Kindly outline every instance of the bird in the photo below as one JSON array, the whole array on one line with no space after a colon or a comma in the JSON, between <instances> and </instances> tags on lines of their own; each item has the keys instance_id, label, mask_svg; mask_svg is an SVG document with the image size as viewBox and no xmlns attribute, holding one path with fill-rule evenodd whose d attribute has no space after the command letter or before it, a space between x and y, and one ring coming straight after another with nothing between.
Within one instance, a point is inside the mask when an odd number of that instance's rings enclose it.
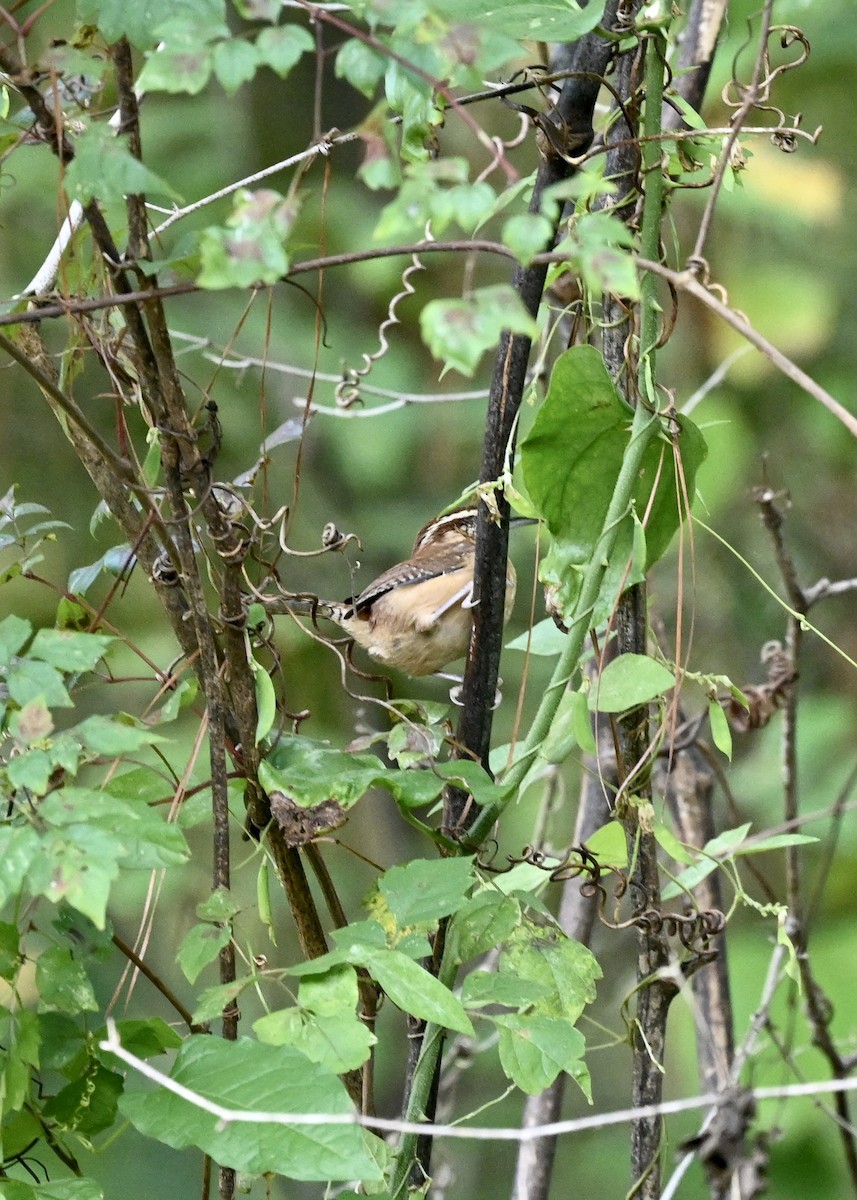
<instances>
[{"instance_id":1,"label":"bird","mask_svg":"<svg viewBox=\"0 0 857 1200\"><path fill-rule=\"evenodd\" d=\"M437 674L450 663L467 654L470 639L473 607L477 514L476 508L462 508L431 519L418 533L410 556L382 573L357 595L339 604L321 604L317 611L333 620L377 662L415 677ZM511 613L516 592L516 574L511 562L507 564L504 625ZM515 518L515 523L528 522L529 518Z\"/></svg>"}]
</instances>

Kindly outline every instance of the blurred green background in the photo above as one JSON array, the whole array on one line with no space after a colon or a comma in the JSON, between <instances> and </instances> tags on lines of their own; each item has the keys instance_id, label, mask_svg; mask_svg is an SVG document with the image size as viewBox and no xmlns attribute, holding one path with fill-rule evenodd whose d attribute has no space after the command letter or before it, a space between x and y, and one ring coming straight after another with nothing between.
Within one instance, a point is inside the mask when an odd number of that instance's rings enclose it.
<instances>
[{"instance_id":1,"label":"blurred green background","mask_svg":"<svg viewBox=\"0 0 857 1200\"><path fill-rule=\"evenodd\" d=\"M853 411L856 356L853 228L857 219L852 98L857 29L847 0L784 2L775 5L775 21L799 24L813 45L809 62L777 80L774 103L823 135L785 155L763 137L741 141L749 162L738 186L722 196L708 248L711 273L751 322ZM361 538L359 553L281 561L285 585L340 598L406 553L423 521L453 500L478 474L484 399L417 405L372 418L368 407L311 417L302 439L277 448L256 493L261 511L291 506L290 546L314 550L327 521ZM693 411L710 444L700 476L697 512L780 593L772 552L752 499L752 488L764 482L792 497L785 535L805 583L857 575L856 447L842 426L751 348ZM291 285L258 294L203 293L167 303L172 330L259 360L338 375L370 353L406 262L390 259L328 271L323 281L324 339L318 344L314 299ZM142 109L146 161L190 201L304 148L312 139L312 63L306 58L285 83L266 71L232 98L213 85L198 97L150 96ZM734 555L699 527L654 573L654 610L672 632L680 567L686 612L694 612L688 667L727 674L739 685L764 679L758 651L784 632L784 610ZM115 539L108 524L88 530L98 497L33 385L15 369L2 364L0 493L18 483L18 500L43 502L73 527L50 548L40 573L62 588L72 568L97 559ZM192 340L178 343L191 401L213 396L225 431L217 473L230 480L254 463L262 438L288 418L299 419L308 399L307 380L271 368L219 369ZM800 775L804 810L828 809L853 765L857 710L854 666L810 634L801 670ZM402 302L390 350L367 377L372 385L417 393L486 388L490 362L471 380L444 378L419 339L418 312L427 299L509 277L503 262L434 256L414 279L417 295ZM58 227L55 162L44 146L17 151L0 188L0 296L16 294L38 268ZM352 144L315 163L305 182L295 257L365 248L388 193L370 193L355 177L362 151ZM855 1048L857 964L854 900L857 841L851 817L845 821L810 945L818 976L835 1005L833 1031L846 1050ZM381 708L342 693L335 657L283 619L278 630L287 704L312 711L301 731L340 745L386 721ZM847 1185L833 1123L809 1101L761 1108L760 1127L781 1131L771 1146L771 1194L785 1200L846 1195ZM429 852L383 794L363 800L326 856L354 917L375 873L347 847L384 866ZM617 1006L634 980L633 942L596 927L594 948L606 968L594 1014L611 1032L589 1028L595 1104L605 1110L628 1104L628 1050L611 1042L622 1034ZM131 1129L100 1152L96 1169L108 1196L196 1195L200 1162L142 1139ZM683 297L674 336L661 357L662 380L681 406L741 343L709 313ZM560 1147L554 1194L613 1200L625 1195L627 1132L618 1128L566 1140ZM763 732L738 738L728 780L742 813L757 831L782 819L777 721ZM208 834L202 824L192 832L196 856L173 892L161 896L147 958L174 977L174 949L210 876ZM730 960L739 1039L753 1010L772 949L773 924L744 909L730 927ZM448 1196L484 1200L509 1192L514 1148L453 1143L438 1148L437 1170L448 1162L456 1172ZM176 655L143 580L133 577L109 613L161 665ZM524 729L549 675L549 661L524 655L505 652L504 702L495 719L498 744L510 740L521 686ZM668 1093L687 1096L697 1089L692 1016L681 999L671 1015ZM728 119L720 94L757 5L734 0L704 113L711 124ZM386 1045L404 1045L403 1020L388 1005L381 1017L379 1112L397 1112L403 1066ZM39 623L52 623L57 598L52 589L19 579L0 590L0 615L16 611ZM854 594L819 605L811 619L848 656L857 659ZM323 128L347 129L365 117L370 105L330 75L324 84ZM533 534L521 531L512 542L521 585L510 637L527 628L536 548ZM803 1029L799 996L776 1009L783 1026L795 1021L795 1068L808 1079L827 1076ZM503 1080L478 1061L459 1087L458 1113L503 1093ZM88 412L110 430L113 404L98 373L87 369L75 390ZM706 194L677 194L671 212L678 244L688 252ZM569 840L579 776L573 763L563 777L564 801L551 820L549 839L558 846ZM527 842L540 798L533 789L505 828L503 853ZM116 927L130 941L137 926L146 884L133 883L113 911ZM235 835L236 887L253 906L257 858ZM779 1083L795 1078L770 1048L752 1064L752 1083ZM38 25L41 38L70 36L74 6L61 0ZM230 210L225 200L175 226L166 235L167 250L186 227L218 223ZM442 153L470 154L473 142L452 119L441 134ZM238 923L249 953L268 953L265 936L249 911ZM396 693L445 700L443 683L399 681ZM823 839L803 859L810 884L822 859L829 821L804 830ZM481 1119L516 1125L521 1099L512 1095ZM319 1187L279 1182L270 1191L276 1197L318 1196ZM698 1126L692 1114L670 1124L671 1151ZM334 407L334 383L318 381L311 392L314 405ZM696 1165L679 1194L690 1199L708 1194ZM292 951L285 906L275 903L282 955ZM135 710L146 688L125 685L115 704ZM482 118L492 130L512 131L515 118L505 111ZM103 965L94 972L105 1002L118 981ZM152 1012L152 995L141 980L129 1004ZM512 157L523 173L533 169L530 139ZM781 894L781 866L771 854L762 865ZM567 1115L589 1111L570 1086ZM54 349L63 347L60 325L42 330ZM751 52L744 50L738 73L748 74ZM242 1011L247 1023L257 1015L249 998ZM291 175L268 181L285 193ZM190 716L175 736L191 738ZM718 823L729 824L718 794Z\"/></svg>"}]
</instances>

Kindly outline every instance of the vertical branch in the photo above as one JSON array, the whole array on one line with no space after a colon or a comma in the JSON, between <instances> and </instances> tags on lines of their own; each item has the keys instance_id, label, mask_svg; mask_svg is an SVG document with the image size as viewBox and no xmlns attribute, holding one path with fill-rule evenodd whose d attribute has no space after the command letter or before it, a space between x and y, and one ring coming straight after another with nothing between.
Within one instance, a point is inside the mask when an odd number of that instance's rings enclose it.
<instances>
[{"instance_id":1,"label":"vertical branch","mask_svg":"<svg viewBox=\"0 0 857 1200\"><path fill-rule=\"evenodd\" d=\"M725 934L718 940L717 957L692 975L691 984L695 1005L694 1014L697 1038L697 1059L699 1066L701 1091L716 1092L730 1085L734 1053L734 1029ZM664 790L679 838L683 842L701 849L716 833L712 810L712 775L698 747L693 745L680 749L670 749L669 763L664 763ZM723 909L720 872L712 872L693 890L699 909Z\"/></svg>"},{"instance_id":2,"label":"vertical branch","mask_svg":"<svg viewBox=\"0 0 857 1200\"><path fill-rule=\"evenodd\" d=\"M655 1105L662 1100L667 1014L670 1003L678 988L664 976L669 963L669 946L664 933L641 925L637 928L637 976L636 1011L632 1031L632 1106ZM635 910L661 909L657 844L645 814L651 811L651 782L648 770L639 771L639 764L645 761L650 743L650 725L647 707L630 711L620 722L620 774L626 787L633 778L633 797L626 795L618 812L625 827L632 866L629 877ZM634 1184L631 1194L647 1200L656 1200L660 1193L660 1163L662 1117L647 1117L634 1121L631 1128L631 1171ZM627 590L619 600L616 616L617 653L645 653L647 644L646 587L642 583Z\"/></svg>"},{"instance_id":3,"label":"vertical branch","mask_svg":"<svg viewBox=\"0 0 857 1200\"><path fill-rule=\"evenodd\" d=\"M763 523L771 539L790 609L787 619L785 649L791 681L787 686L782 712L781 760L785 821L795 823L799 815L799 794L797 732L800 654L802 642L802 620L812 603L813 594L801 585L795 564L785 544L782 531L783 515L775 493L768 488L759 488L756 495ZM787 932L796 949L806 1012L815 1044L827 1060L833 1077L839 1079L847 1078L853 1071L853 1059L845 1059L829 1031L834 1008L815 976L808 952L809 933L805 914L806 906L802 893L798 846L787 846L785 850L787 903L789 914ZM849 1099L846 1093L839 1093L835 1099L839 1130L845 1161L853 1185L857 1190L857 1149Z\"/></svg>"},{"instance_id":4,"label":"vertical branch","mask_svg":"<svg viewBox=\"0 0 857 1200\"><path fill-rule=\"evenodd\" d=\"M500 489L496 493L498 523L485 501L480 502L476 544L474 622L463 688L463 709L456 737L461 753L471 755L487 767L503 625L508 549L508 504ZM541 158L529 210L538 214L546 187L570 176L576 168L572 157L588 148L594 135L593 116L601 79L615 52L615 41L594 31L570 49L571 69L578 73L564 84L555 108L540 128ZM500 478L507 460L514 452L514 430L523 394L531 345L530 338L505 331L500 337L490 389L480 475L482 484L491 484ZM423 1031L415 1067L407 1086L403 1108L408 1120L434 1118L444 1032L430 1025ZM400 1149L392 1195L404 1189L409 1175L416 1182L429 1175L432 1140L404 1137ZM545 284L547 264L535 264L515 270L512 285L529 313L537 316ZM444 794L444 825L450 831L463 831L475 816L467 793L448 787ZM444 927L440 927L433 966L439 977L453 984L456 966L443 953ZM603 25L609 31L617 27L620 9L624 14L626 0L608 0Z\"/></svg>"},{"instance_id":5,"label":"vertical branch","mask_svg":"<svg viewBox=\"0 0 857 1200\"><path fill-rule=\"evenodd\" d=\"M632 1104L637 1107L661 1102L668 1007L677 989L664 975L669 962L669 945L663 932L641 925L637 928L637 973L636 1012L632 1030ZM647 762L650 744L650 726L648 708L634 709L620 721L620 776L625 794L619 814L625 827L631 865L630 880L635 910L661 909L657 846L647 813L651 811L651 780ZM660 258L660 230L664 192L660 135L665 62L665 37L655 24L643 43L645 55L642 161L644 188L640 251L656 260ZM660 330L655 283L645 279L641 281L636 392L637 409L650 405L656 409L655 352ZM660 1193L661 1117L635 1120L631 1130L631 1154L632 1194L647 1200L656 1200ZM617 603L616 638L618 653L646 654L648 630L646 586L640 583L627 590ZM632 379L626 376L626 398L631 402Z\"/></svg>"},{"instance_id":6,"label":"vertical branch","mask_svg":"<svg viewBox=\"0 0 857 1200\"><path fill-rule=\"evenodd\" d=\"M142 147L137 96L135 92L132 54L127 38L123 37L110 48L116 75L119 108L119 134L127 134L130 153L142 162ZM147 233L147 222L145 205L142 196L127 196L126 207L128 218L128 254L133 260L150 257L150 248Z\"/></svg>"},{"instance_id":7,"label":"vertical branch","mask_svg":"<svg viewBox=\"0 0 857 1200\"><path fill-rule=\"evenodd\" d=\"M499 524L486 503L480 503L476 545L474 625L463 688L463 709L457 732L458 744L487 767L502 634L508 548L508 505L501 490L496 493ZM571 176L576 168L572 158L588 149L593 137L593 114L601 79L615 52L615 42L594 32L585 36L570 50L570 69L579 73L565 82L556 106L540 128L541 158L529 210L538 214L545 188ZM531 343L527 336L505 332L501 337L496 356L489 397L479 480L486 485L498 480L514 450L514 429L524 390ZM511 283L528 312L537 316L545 284L547 264L536 264L516 269ZM445 825L452 830L460 829L469 797L457 789L449 789L445 798ZM627 6L620 0L609 0L602 25L609 31L617 27L617 14Z\"/></svg>"}]
</instances>

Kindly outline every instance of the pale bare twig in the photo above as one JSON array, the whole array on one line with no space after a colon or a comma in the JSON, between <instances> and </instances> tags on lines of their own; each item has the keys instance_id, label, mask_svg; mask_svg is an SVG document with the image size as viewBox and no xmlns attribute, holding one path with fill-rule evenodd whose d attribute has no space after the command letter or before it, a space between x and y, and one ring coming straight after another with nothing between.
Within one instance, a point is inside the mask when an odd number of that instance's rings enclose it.
<instances>
[{"instance_id":1,"label":"pale bare twig","mask_svg":"<svg viewBox=\"0 0 857 1200\"><path fill-rule=\"evenodd\" d=\"M638 258L636 263L642 270L649 271L665 279L674 287L698 299L764 354L782 373L824 406L857 438L857 417L846 408L753 327L746 318L719 299L699 281L693 270L675 271L660 263Z\"/></svg>"},{"instance_id":2,"label":"pale bare twig","mask_svg":"<svg viewBox=\"0 0 857 1200\"><path fill-rule=\"evenodd\" d=\"M312 1124L319 1126L353 1125L395 1133L415 1133L460 1140L524 1142L547 1136L571 1134L628 1122L650 1116L670 1115L712 1105L720 1098L715 1092L635 1109L620 1110L526 1128L446 1125L413 1122L361 1114L355 1110L347 1113L287 1113L232 1109L213 1101L178 1082L123 1048L114 1021L108 1020L108 1036L98 1044L101 1049L114 1055L137 1072L196 1107L218 1118L224 1127L234 1123L273 1124L287 1126ZM757 1101L788 1099L857 1089L856 1079L831 1080L753 1089L752 1094Z\"/></svg>"}]
</instances>

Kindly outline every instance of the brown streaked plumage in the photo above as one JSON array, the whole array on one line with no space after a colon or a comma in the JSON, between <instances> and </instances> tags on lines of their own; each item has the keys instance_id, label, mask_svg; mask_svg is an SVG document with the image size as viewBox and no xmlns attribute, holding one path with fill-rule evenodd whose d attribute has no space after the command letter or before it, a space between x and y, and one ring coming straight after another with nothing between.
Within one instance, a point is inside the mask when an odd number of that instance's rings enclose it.
<instances>
[{"instance_id":1,"label":"brown streaked plumage","mask_svg":"<svg viewBox=\"0 0 857 1200\"><path fill-rule=\"evenodd\" d=\"M476 509L456 511L428 523L418 534L410 558L384 572L356 597L340 606L330 606L330 616L377 661L413 676L431 675L467 653L472 625L472 600L475 553ZM507 572L504 620L508 620L514 601L516 582L515 570L509 563Z\"/></svg>"}]
</instances>

